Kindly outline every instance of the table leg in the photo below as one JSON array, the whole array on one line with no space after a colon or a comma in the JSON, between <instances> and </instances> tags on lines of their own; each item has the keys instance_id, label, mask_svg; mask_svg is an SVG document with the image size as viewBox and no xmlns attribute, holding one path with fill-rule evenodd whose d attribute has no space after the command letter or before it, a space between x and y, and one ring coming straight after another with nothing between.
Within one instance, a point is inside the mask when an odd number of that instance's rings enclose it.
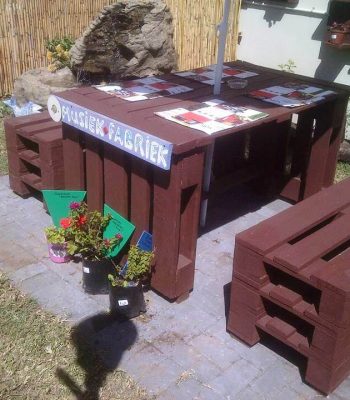
<instances>
[{"instance_id":1,"label":"table leg","mask_svg":"<svg viewBox=\"0 0 350 400\"><path fill-rule=\"evenodd\" d=\"M321 108L315 118L316 122L312 143L305 173L305 177L303 180L303 199L304 199L316 193L322 189L328 160L330 141L333 131L332 121L333 122L334 103L330 103Z\"/></svg>"},{"instance_id":2,"label":"table leg","mask_svg":"<svg viewBox=\"0 0 350 400\"><path fill-rule=\"evenodd\" d=\"M301 186L301 178L302 174L305 174L305 170L307 166L307 161L310 150L312 139L314 119L314 112L308 110L299 114L296 128L294 142L292 148L292 153L290 169L290 177L280 194L290 200L297 202L302 199Z\"/></svg>"},{"instance_id":3,"label":"table leg","mask_svg":"<svg viewBox=\"0 0 350 400\"><path fill-rule=\"evenodd\" d=\"M158 169L154 169L154 201L153 224L153 235L156 255L154 271L151 284L153 288L169 299L175 299L187 294L193 287L196 246L203 173L204 154L205 148L179 156L174 156L170 172Z\"/></svg>"},{"instance_id":4,"label":"table leg","mask_svg":"<svg viewBox=\"0 0 350 400\"><path fill-rule=\"evenodd\" d=\"M348 99L342 100L336 102L333 120L333 124L334 126L332 136L330 140L329 148L326 167L323 185L327 187L333 184L337 165L338 153L341 143L344 139L346 123L346 116Z\"/></svg>"}]
</instances>

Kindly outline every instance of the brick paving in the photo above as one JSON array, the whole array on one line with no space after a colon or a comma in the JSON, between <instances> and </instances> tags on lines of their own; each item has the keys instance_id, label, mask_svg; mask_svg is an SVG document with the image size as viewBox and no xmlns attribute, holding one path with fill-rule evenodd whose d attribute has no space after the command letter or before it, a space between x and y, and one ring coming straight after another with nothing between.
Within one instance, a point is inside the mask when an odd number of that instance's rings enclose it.
<instances>
[{"instance_id":1,"label":"brick paving","mask_svg":"<svg viewBox=\"0 0 350 400\"><path fill-rule=\"evenodd\" d=\"M267 203L247 190L235 193L210 209L206 231L198 239L196 266L195 288L188 299L180 304L170 303L151 291L145 293L148 311L144 316L122 323L113 322L108 317L108 295L91 296L84 293L81 286L81 267L80 263L54 264L48 258L44 227L51 224L51 219L44 211L41 202L33 198L23 199L16 195L8 188L8 176L1 176L0 181L0 267L22 291L32 296L46 309L59 315L72 324L88 339L92 347L103 359L106 367L123 369L158 400L275 400L311 400L324 397L302 381L300 371L303 367L303 361L301 357L268 338L251 348L226 333L225 305L231 277L235 234L288 207L288 203L278 200ZM346 379L328 399L348 400L350 396L350 379Z\"/></svg>"}]
</instances>

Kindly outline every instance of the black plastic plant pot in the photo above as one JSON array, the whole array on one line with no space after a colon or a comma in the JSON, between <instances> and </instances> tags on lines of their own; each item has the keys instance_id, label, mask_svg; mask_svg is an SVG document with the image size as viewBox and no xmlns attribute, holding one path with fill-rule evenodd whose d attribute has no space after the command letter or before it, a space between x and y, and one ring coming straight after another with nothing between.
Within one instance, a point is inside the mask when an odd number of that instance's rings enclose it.
<instances>
[{"instance_id":1,"label":"black plastic plant pot","mask_svg":"<svg viewBox=\"0 0 350 400\"><path fill-rule=\"evenodd\" d=\"M120 286L113 286L110 284L109 298L110 300L110 309L111 313L115 318L120 319L130 319L138 316L142 313L146 312L146 308L142 286L141 284L133 286L124 287Z\"/></svg>"},{"instance_id":2,"label":"black plastic plant pot","mask_svg":"<svg viewBox=\"0 0 350 400\"><path fill-rule=\"evenodd\" d=\"M92 294L108 294L109 288L108 274L112 272L112 268L113 266L111 260L107 259L97 260L89 260L83 259L82 263L83 269L83 288L85 292Z\"/></svg>"}]
</instances>

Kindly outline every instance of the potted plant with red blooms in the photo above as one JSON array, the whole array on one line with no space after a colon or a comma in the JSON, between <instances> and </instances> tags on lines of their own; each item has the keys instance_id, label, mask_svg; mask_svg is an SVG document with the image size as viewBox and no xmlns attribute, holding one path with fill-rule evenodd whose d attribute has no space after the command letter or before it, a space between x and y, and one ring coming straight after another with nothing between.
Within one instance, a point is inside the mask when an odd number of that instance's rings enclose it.
<instances>
[{"instance_id":1,"label":"potted plant with red blooms","mask_svg":"<svg viewBox=\"0 0 350 400\"><path fill-rule=\"evenodd\" d=\"M70 255L80 255L82 259L83 273L83 287L86 292L94 294L108 293L108 275L113 269L114 262L109 255L117 246L121 244L122 238L121 234L117 233L114 237L108 238L104 238L104 232L112 217L109 214L104 216L99 211L89 211L86 202L77 203L73 201L70 205L70 212L68 217L61 219L61 226L65 232L67 250Z\"/></svg>"}]
</instances>

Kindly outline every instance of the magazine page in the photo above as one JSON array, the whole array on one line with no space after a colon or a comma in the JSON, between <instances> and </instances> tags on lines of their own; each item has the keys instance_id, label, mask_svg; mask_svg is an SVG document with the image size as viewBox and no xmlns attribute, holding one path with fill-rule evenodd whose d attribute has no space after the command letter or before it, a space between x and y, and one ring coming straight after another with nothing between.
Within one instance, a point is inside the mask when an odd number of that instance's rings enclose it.
<instances>
[{"instance_id":1,"label":"magazine page","mask_svg":"<svg viewBox=\"0 0 350 400\"><path fill-rule=\"evenodd\" d=\"M154 77L148 77L134 80L112 83L105 85L94 85L95 88L116 97L129 101L138 101L150 99L183 93L194 90L188 87Z\"/></svg>"},{"instance_id":2,"label":"magazine page","mask_svg":"<svg viewBox=\"0 0 350 400\"><path fill-rule=\"evenodd\" d=\"M268 114L263 112L239 106L216 99L215 99L192 106L188 108L178 108L166 111L159 112L155 112L156 115L166 119L188 127L202 131L210 135L217 132L237 126L246 124L268 116Z\"/></svg>"},{"instance_id":3,"label":"magazine page","mask_svg":"<svg viewBox=\"0 0 350 400\"><path fill-rule=\"evenodd\" d=\"M215 71L216 65L209 65L211 66L199 68L188 71L180 72L174 74L186 78L198 81L210 85L215 85ZM244 79L249 78L253 76L257 76L258 74L254 72L246 71L231 67L223 65L222 79L232 78L232 77Z\"/></svg>"},{"instance_id":4,"label":"magazine page","mask_svg":"<svg viewBox=\"0 0 350 400\"><path fill-rule=\"evenodd\" d=\"M323 100L326 97L336 93L329 90L325 91L324 89L295 82L290 82L279 86L274 86L250 92L248 96L281 106L288 107L296 107L309 104Z\"/></svg>"}]
</instances>

